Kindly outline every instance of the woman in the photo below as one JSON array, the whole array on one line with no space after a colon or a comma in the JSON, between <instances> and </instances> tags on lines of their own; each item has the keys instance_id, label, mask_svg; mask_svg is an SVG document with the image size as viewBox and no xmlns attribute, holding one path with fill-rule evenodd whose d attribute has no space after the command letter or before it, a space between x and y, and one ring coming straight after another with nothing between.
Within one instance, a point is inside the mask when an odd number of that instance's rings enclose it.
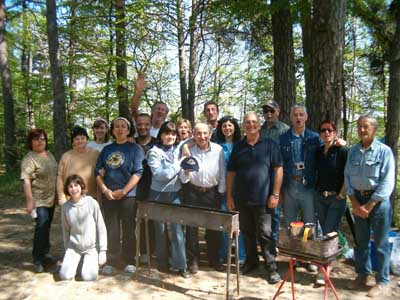
<instances>
[{"instance_id":1,"label":"woman","mask_svg":"<svg viewBox=\"0 0 400 300\"><path fill-rule=\"evenodd\" d=\"M226 169L234 144L237 143L241 139L240 128L238 123L236 119L230 116L224 116L218 121L217 130L216 128L217 143L221 145L224 151L225 165ZM227 258L228 246L228 237L226 233L223 236L223 241L221 249L219 251L219 259L225 262ZM241 263L245 261L246 257L246 254L244 246L243 235L239 235L239 260ZM226 201L226 197L224 197L221 202L221 209L227 212Z\"/></svg>"},{"instance_id":2,"label":"woman","mask_svg":"<svg viewBox=\"0 0 400 300\"><path fill-rule=\"evenodd\" d=\"M346 203L344 181L344 169L346 162L348 149L346 147L336 146L337 135L336 126L331 120L324 120L319 127L320 137L324 144L317 152L316 163L317 161L317 190L318 194L317 205L317 217L324 235L329 233L338 231L341 219L345 212L346 208ZM324 275L320 273L317 277L316 282L317 285L325 285Z\"/></svg>"},{"instance_id":3,"label":"woman","mask_svg":"<svg viewBox=\"0 0 400 300\"><path fill-rule=\"evenodd\" d=\"M33 255L34 269L36 273L40 273L44 271L43 267L49 263L55 263L55 259L49 255L50 246L49 235L54 212L57 163L52 154L46 150L47 144L47 133L42 129L33 129L29 131L27 138L27 145L30 150L23 159L21 166L21 178L23 181L23 186L26 199L26 208L28 212L35 220L35 224L32 255Z\"/></svg>"},{"instance_id":4,"label":"woman","mask_svg":"<svg viewBox=\"0 0 400 300\"><path fill-rule=\"evenodd\" d=\"M109 275L113 273L113 268L121 263L125 266L124 271L130 273L135 272L134 261L136 246L135 230L136 224L135 220L136 210L136 205L135 201L136 193L136 186L142 174L143 169L142 164L144 157L143 151L139 145L128 142L128 138L131 128L130 122L126 118L118 117L111 123L111 133L115 140L112 144L104 147L97 160L95 172L97 184L103 194L102 200L104 216L108 235L108 258L109 264L103 268L103 273ZM122 250L121 247L120 228L122 224ZM102 175L100 170L104 170L104 178Z\"/></svg>"},{"instance_id":5,"label":"woman","mask_svg":"<svg viewBox=\"0 0 400 300\"><path fill-rule=\"evenodd\" d=\"M178 175L181 169L180 164L183 158L179 159L180 148L176 145L177 135L177 130L175 124L171 122L165 122L160 129L157 138L157 143L154 147L150 149L147 155L148 164L152 173L152 181L150 189L150 200L166 203L182 204L178 193L181 187ZM168 272L169 268L168 261L168 242L166 236L166 231L168 226L168 233L171 246L172 265L172 269L177 270L184 279L190 277L186 264L185 242L182 225L173 223L168 225L164 223L157 222L155 225L156 245L155 244L158 265L158 269L163 272Z\"/></svg>"},{"instance_id":6,"label":"woman","mask_svg":"<svg viewBox=\"0 0 400 300\"><path fill-rule=\"evenodd\" d=\"M88 144L88 147L95 149L99 152L101 152L103 148L107 145L112 144L109 140L109 132L108 134L109 129L107 121L105 119L98 117L94 122L92 128L94 136L94 141L90 141Z\"/></svg>"},{"instance_id":7,"label":"woman","mask_svg":"<svg viewBox=\"0 0 400 300\"><path fill-rule=\"evenodd\" d=\"M86 187L83 179L78 175L71 175L66 180L64 191L71 199L64 204L61 209L62 228L65 253L59 274L61 280L70 280L75 277L78 269L79 262L82 260L82 264L80 274L83 281L91 281L97 279L99 265L103 265L106 261L107 239L107 233L100 207L95 199L86 195Z\"/></svg>"},{"instance_id":8,"label":"woman","mask_svg":"<svg viewBox=\"0 0 400 300\"><path fill-rule=\"evenodd\" d=\"M80 175L84 180L87 187L87 194L98 200L96 183L94 175L94 170L99 153L97 150L88 147L88 139L89 137L86 130L79 126L75 126L71 132L71 137L73 149L63 154L59 163L57 177L57 190L59 205L64 204L67 200L67 196L64 192L64 185L68 176L76 174Z\"/></svg>"},{"instance_id":9,"label":"woman","mask_svg":"<svg viewBox=\"0 0 400 300\"><path fill-rule=\"evenodd\" d=\"M191 137L192 137L192 127L191 122L187 119L182 119L178 121L176 127L177 127L178 137L178 141L183 141Z\"/></svg>"}]
</instances>

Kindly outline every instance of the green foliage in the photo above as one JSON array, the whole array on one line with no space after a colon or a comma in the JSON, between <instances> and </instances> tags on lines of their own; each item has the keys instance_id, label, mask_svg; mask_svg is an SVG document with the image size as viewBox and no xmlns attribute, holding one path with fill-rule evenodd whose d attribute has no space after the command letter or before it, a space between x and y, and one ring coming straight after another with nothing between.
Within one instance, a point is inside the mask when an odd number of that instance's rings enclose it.
<instances>
[{"instance_id":1,"label":"green foliage","mask_svg":"<svg viewBox=\"0 0 400 300\"><path fill-rule=\"evenodd\" d=\"M24 198L21 180L19 179L20 175L20 171L16 169L16 171L0 174L0 187L1 207L4 207L8 203L13 202L15 206L20 205L24 203Z\"/></svg>"}]
</instances>

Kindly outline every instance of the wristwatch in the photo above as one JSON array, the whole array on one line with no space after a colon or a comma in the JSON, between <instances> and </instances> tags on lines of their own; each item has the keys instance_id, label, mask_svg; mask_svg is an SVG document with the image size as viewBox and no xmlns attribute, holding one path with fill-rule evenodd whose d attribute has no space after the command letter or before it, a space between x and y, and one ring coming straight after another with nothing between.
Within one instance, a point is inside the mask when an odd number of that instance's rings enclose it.
<instances>
[{"instance_id":1,"label":"wristwatch","mask_svg":"<svg viewBox=\"0 0 400 300\"><path fill-rule=\"evenodd\" d=\"M275 193L272 193L272 195L275 199L279 199L280 197L280 195Z\"/></svg>"}]
</instances>

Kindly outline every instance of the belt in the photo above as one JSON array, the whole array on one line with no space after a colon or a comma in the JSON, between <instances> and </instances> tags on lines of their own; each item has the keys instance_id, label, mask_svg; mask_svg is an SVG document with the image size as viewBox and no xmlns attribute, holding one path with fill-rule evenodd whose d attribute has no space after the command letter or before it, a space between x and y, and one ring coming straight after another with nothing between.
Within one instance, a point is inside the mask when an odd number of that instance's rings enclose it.
<instances>
[{"instance_id":1,"label":"belt","mask_svg":"<svg viewBox=\"0 0 400 300\"><path fill-rule=\"evenodd\" d=\"M291 179L297 181L301 181L303 178L303 176L292 176Z\"/></svg>"},{"instance_id":2,"label":"belt","mask_svg":"<svg viewBox=\"0 0 400 300\"><path fill-rule=\"evenodd\" d=\"M337 194L335 191L320 191L320 192L325 198L331 196L333 196Z\"/></svg>"},{"instance_id":3,"label":"belt","mask_svg":"<svg viewBox=\"0 0 400 300\"><path fill-rule=\"evenodd\" d=\"M355 190L355 192L364 197L368 197L372 195L375 191L376 190Z\"/></svg>"},{"instance_id":4,"label":"belt","mask_svg":"<svg viewBox=\"0 0 400 300\"><path fill-rule=\"evenodd\" d=\"M215 185L214 187L202 187L191 184L190 185L194 190L205 193L211 191L215 189Z\"/></svg>"}]
</instances>

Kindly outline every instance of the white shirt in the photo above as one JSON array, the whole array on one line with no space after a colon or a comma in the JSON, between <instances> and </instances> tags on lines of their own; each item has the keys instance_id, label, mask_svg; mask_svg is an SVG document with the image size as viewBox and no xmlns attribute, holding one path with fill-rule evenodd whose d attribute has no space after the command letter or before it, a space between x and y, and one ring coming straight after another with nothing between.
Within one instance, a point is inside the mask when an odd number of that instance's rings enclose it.
<instances>
[{"instance_id":1,"label":"white shirt","mask_svg":"<svg viewBox=\"0 0 400 300\"><path fill-rule=\"evenodd\" d=\"M104 147L111 144L113 142L109 141L105 143L99 144L94 141L90 141L87 145L89 147L95 149L100 153Z\"/></svg>"},{"instance_id":2,"label":"white shirt","mask_svg":"<svg viewBox=\"0 0 400 300\"><path fill-rule=\"evenodd\" d=\"M196 186L208 188L218 186L219 193L224 193L226 189L225 183L226 181L226 174L224 162L224 152L221 146L215 143L210 142L210 146L207 150L202 150L196 145L190 148L191 156L195 157L199 164L199 171L193 171L186 175L184 171L180 173L180 178L183 183L190 183Z\"/></svg>"},{"instance_id":3,"label":"white shirt","mask_svg":"<svg viewBox=\"0 0 400 300\"><path fill-rule=\"evenodd\" d=\"M150 134L151 136L155 138L157 138L158 133L160 129L161 128L156 128L152 126L151 125Z\"/></svg>"}]
</instances>

